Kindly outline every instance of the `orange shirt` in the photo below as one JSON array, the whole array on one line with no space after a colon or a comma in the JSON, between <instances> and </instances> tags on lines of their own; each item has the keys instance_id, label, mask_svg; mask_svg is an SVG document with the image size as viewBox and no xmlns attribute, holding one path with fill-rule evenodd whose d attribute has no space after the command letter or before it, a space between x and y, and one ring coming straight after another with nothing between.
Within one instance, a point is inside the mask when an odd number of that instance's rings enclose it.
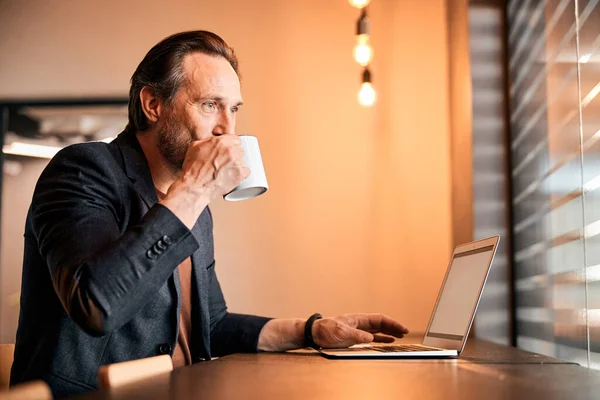
<instances>
[{"instance_id":1,"label":"orange shirt","mask_svg":"<svg viewBox=\"0 0 600 400\"><path fill-rule=\"evenodd\" d=\"M191 338L192 333L191 314L192 298L191 300L192 278L192 266L191 259L189 257L178 266L178 271L180 280L181 298L181 309L179 321L179 334L172 358L174 368L192 364L192 360L190 348Z\"/></svg>"}]
</instances>

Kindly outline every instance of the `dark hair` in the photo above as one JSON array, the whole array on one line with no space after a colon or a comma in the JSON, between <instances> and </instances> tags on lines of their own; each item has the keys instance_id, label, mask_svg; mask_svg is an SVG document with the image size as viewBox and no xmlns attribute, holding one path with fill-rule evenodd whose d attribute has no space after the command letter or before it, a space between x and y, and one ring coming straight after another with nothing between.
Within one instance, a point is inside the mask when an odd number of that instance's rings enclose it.
<instances>
[{"instance_id":1,"label":"dark hair","mask_svg":"<svg viewBox=\"0 0 600 400\"><path fill-rule=\"evenodd\" d=\"M196 52L223 57L229 62L238 75L238 61L234 51L222 38L212 32L204 31L189 31L175 34L164 39L153 47L146 55L138 66L131 79L128 110L129 120L125 131L145 131L148 127L148 122L142 108L140 100L140 92L146 86L150 88L156 96L168 104L173 100L185 79L182 63L184 56L190 53Z\"/></svg>"}]
</instances>

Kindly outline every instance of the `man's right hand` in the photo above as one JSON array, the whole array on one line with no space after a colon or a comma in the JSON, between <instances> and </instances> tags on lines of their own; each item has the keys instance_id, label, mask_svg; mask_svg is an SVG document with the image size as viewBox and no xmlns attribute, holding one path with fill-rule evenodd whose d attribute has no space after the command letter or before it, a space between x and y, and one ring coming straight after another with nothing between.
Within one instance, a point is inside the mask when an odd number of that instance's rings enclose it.
<instances>
[{"instance_id":1,"label":"man's right hand","mask_svg":"<svg viewBox=\"0 0 600 400\"><path fill-rule=\"evenodd\" d=\"M191 142L187 151L180 176L170 187L165 198L160 202L173 212L191 229L202 211L211 201L218 197L225 195L241 183L250 174L250 170L243 164L244 153L240 138L232 134L225 134Z\"/></svg>"},{"instance_id":2,"label":"man's right hand","mask_svg":"<svg viewBox=\"0 0 600 400\"><path fill-rule=\"evenodd\" d=\"M243 164L244 151L239 137L231 133L218 136L213 136L207 139L192 142L189 147L183 165L180 180L200 195L207 196L211 200L228 193L242 182L250 174L250 170Z\"/></svg>"}]
</instances>

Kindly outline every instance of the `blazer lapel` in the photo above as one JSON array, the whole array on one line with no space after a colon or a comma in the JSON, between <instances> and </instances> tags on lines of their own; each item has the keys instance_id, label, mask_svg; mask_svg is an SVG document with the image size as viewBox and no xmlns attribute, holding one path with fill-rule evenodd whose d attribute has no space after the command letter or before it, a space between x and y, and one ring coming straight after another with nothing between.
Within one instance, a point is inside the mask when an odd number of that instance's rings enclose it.
<instances>
[{"instance_id":1,"label":"blazer lapel","mask_svg":"<svg viewBox=\"0 0 600 400\"><path fill-rule=\"evenodd\" d=\"M201 331L202 333L202 353L206 355L209 360L211 356L210 335L210 317L208 305L209 300L208 295L209 290L208 283L208 277L205 264L203 261L199 252L194 252L192 255L192 260L193 272L196 278L197 287L199 298ZM198 242L202 244L203 239L198 222L193 226L192 232Z\"/></svg>"},{"instance_id":2,"label":"blazer lapel","mask_svg":"<svg viewBox=\"0 0 600 400\"><path fill-rule=\"evenodd\" d=\"M126 174L132 182L135 190L149 209L158 202L158 200L148 165L144 153L134 133L122 132L115 141L121 152L123 157L124 166Z\"/></svg>"}]
</instances>

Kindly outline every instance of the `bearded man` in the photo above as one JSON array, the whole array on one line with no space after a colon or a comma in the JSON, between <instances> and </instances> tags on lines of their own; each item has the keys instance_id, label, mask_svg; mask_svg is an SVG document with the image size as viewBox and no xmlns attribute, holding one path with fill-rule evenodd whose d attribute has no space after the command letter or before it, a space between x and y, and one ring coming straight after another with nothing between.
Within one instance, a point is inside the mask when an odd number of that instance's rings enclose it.
<instances>
[{"instance_id":1,"label":"bearded man","mask_svg":"<svg viewBox=\"0 0 600 400\"><path fill-rule=\"evenodd\" d=\"M86 143L69 146L55 155L39 178L26 221L21 306L11 384L37 379L46 380L56 398L97 388L97 371L103 365L169 353L175 368L237 352L280 351L308 346L341 347L373 341L390 341L408 332L400 323L380 314L355 314L323 319L317 314L307 319L276 319L229 313L216 275L212 232L213 223L208 203L234 189L250 172L243 164L243 150L235 133L236 117L242 106L238 64L234 51L216 34L204 31L183 32L165 38L148 52L132 76L129 100L129 124L112 143Z\"/></svg>"}]
</instances>

